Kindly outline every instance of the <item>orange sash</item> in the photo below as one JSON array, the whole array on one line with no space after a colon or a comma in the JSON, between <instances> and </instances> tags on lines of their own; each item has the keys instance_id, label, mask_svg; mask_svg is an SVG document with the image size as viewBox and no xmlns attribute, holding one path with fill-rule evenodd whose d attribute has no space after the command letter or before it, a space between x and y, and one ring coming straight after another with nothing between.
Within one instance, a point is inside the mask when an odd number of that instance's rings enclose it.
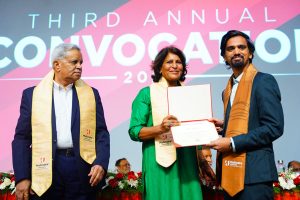
<instances>
[{"instance_id":1,"label":"orange sash","mask_svg":"<svg viewBox=\"0 0 300 200\"><path fill-rule=\"evenodd\" d=\"M237 89L234 101L231 108L225 137L231 137L236 136L242 134L247 134L248 130L248 125L250 105L250 100L253 82L255 76L257 72L254 66L251 64L244 69L242 77ZM224 190L231 196L233 196L239 192L244 189L245 168L246 160L246 152L236 153L231 152L229 153L223 153L222 164L222 172L221 185ZM227 86L224 92L224 116L226 113L227 106L229 102L232 86L233 78L233 74L228 82Z\"/></svg>"}]
</instances>

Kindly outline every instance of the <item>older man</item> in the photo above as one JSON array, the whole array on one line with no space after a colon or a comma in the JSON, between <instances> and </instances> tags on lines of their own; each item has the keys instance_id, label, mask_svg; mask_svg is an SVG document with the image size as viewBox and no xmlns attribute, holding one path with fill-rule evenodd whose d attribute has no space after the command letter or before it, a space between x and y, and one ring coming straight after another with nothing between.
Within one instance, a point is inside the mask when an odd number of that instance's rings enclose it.
<instances>
[{"instance_id":1,"label":"older man","mask_svg":"<svg viewBox=\"0 0 300 200\"><path fill-rule=\"evenodd\" d=\"M117 172L124 174L126 174L131 171L131 166L127 159L125 158L120 158L122 159L118 159L115 164L116 168L117 168Z\"/></svg>"},{"instance_id":2,"label":"older man","mask_svg":"<svg viewBox=\"0 0 300 200\"><path fill-rule=\"evenodd\" d=\"M108 166L110 151L109 134L107 130L104 114L100 97L97 90L88 86L85 82L80 79L82 71L82 65L83 61L81 52L78 46L71 44L60 44L52 51L52 69L37 86L25 89L23 93L20 109L20 116L16 128L14 139L12 143L13 159L13 163L16 180L16 193L17 199L40 199L95 199L97 190L103 185L103 178L106 172Z\"/></svg>"}]
</instances>

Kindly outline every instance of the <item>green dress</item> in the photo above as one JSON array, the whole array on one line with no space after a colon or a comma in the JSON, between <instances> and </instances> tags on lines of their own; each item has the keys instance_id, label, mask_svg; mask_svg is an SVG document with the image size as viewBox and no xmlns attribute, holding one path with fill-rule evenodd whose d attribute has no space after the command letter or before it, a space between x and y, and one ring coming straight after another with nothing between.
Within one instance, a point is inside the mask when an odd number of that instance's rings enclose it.
<instances>
[{"instance_id":1,"label":"green dress","mask_svg":"<svg viewBox=\"0 0 300 200\"><path fill-rule=\"evenodd\" d=\"M148 200L194 200L192 199L202 200L202 193L198 173L196 151L196 147L177 148L177 160L169 168L164 168L157 163L155 157L155 148L154 139L144 141L142 146L143 154L142 168L144 184L144 198ZM144 87L139 93L132 104L132 111L130 123L129 134L132 140L136 141L140 141L139 137L139 133L142 127L148 127L153 126L150 93L150 87Z\"/></svg>"}]
</instances>

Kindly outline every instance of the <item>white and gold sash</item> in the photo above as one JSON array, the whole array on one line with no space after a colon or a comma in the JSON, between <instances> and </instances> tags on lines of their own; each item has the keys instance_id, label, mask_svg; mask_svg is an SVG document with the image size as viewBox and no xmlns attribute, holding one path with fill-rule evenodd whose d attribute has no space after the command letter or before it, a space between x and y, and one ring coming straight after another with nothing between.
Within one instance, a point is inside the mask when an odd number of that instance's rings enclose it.
<instances>
[{"instance_id":1,"label":"white and gold sash","mask_svg":"<svg viewBox=\"0 0 300 200\"><path fill-rule=\"evenodd\" d=\"M168 110L167 91L168 84L166 80L162 77L159 82L150 84L150 90L151 104L152 110L153 124L154 126L159 125L168 114ZM168 167L173 164L176 160L176 147L174 146L171 131L168 132L155 137L155 150L156 162L162 166L164 167Z\"/></svg>"},{"instance_id":2,"label":"white and gold sash","mask_svg":"<svg viewBox=\"0 0 300 200\"><path fill-rule=\"evenodd\" d=\"M32 117L31 115L32 128L32 188L37 195L40 196L51 186L52 182L52 122L52 110L53 83L54 73L52 69L39 84L34 88L32 100ZM91 164L96 158L95 140L96 126L96 106L94 94L91 87L81 80L74 82L78 97L80 110L80 155L85 161Z\"/></svg>"}]
</instances>

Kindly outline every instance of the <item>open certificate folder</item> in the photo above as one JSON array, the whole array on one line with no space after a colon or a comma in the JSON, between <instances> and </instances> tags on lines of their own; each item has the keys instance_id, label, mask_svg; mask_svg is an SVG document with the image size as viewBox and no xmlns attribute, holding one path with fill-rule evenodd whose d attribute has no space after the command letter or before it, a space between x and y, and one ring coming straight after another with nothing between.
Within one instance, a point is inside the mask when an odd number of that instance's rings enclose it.
<instances>
[{"instance_id":1,"label":"open certificate folder","mask_svg":"<svg viewBox=\"0 0 300 200\"><path fill-rule=\"evenodd\" d=\"M168 111L170 115L174 115L181 122L180 126L171 127L171 131L173 136L174 143L176 147L192 146L206 144L211 143L209 142L218 138L218 134L215 127L213 123L208 121L207 119L212 118L212 112L211 89L210 84L205 84L203 85L184 86L178 87L168 87Z\"/></svg>"}]
</instances>

